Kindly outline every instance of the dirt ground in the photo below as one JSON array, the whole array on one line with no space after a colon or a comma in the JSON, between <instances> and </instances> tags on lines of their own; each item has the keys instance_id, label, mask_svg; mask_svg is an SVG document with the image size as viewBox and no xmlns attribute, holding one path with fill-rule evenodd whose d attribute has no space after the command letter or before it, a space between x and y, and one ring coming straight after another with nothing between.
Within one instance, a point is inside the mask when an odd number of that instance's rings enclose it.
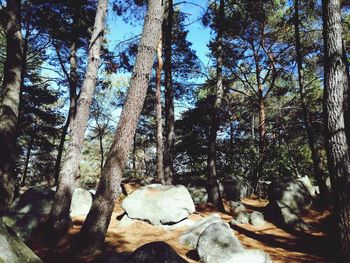
<instances>
[{"instance_id":1,"label":"dirt ground","mask_svg":"<svg viewBox=\"0 0 350 263\"><path fill-rule=\"evenodd\" d=\"M69 249L84 220L82 217L73 218L73 224L65 238L55 248L48 248L43 240L41 233L39 233L31 240L29 245L42 260L49 263L62 262L78 263L83 262L99 262L99 258L102 256L110 257L117 253L126 252L131 252L144 244L154 241L163 241L169 244L185 259L189 262L198 262L198 256L195 251L181 245L179 241L179 236L186 231L186 227L182 227L175 230L170 230L163 227L157 227L141 221L138 221L129 225L124 225L116 218L124 213L120 205L122 200L118 200L116 204L106 238L105 246L100 254L83 257L76 256L71 254ZM333 254L332 243L327 235L330 214L328 211L320 212L311 208L302 215L303 219L313 226L313 229L305 233L292 233L277 226L269 222L263 227L259 228L246 224L241 224L234 227L233 232L245 247L263 250L269 254L274 262L332 262ZM210 204L202 205L196 207L197 212L189 217L196 222L204 217L217 212ZM263 211L268 201L262 201L256 198L252 197L243 200L243 202L250 210ZM229 214L219 213L223 220L228 221L232 218ZM225 205L228 211L228 205L225 201Z\"/></svg>"}]
</instances>

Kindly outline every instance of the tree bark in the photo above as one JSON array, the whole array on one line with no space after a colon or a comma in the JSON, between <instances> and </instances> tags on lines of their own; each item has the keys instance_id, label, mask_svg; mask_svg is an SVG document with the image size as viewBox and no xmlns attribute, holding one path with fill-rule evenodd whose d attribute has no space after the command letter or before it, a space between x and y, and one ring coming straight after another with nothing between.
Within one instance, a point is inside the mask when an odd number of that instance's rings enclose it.
<instances>
[{"instance_id":1,"label":"tree bark","mask_svg":"<svg viewBox=\"0 0 350 263\"><path fill-rule=\"evenodd\" d=\"M217 74L216 95L211 118L211 125L209 134L208 147L207 169L208 183L208 201L213 203L214 206L221 211L224 211L224 208L219 188L218 181L216 165L216 146L217 134L220 124L220 110L224 91L223 86L222 65L223 67L223 54L222 50L223 46L222 42L223 32L222 24L224 16L224 0L220 0L220 3L218 15L217 49Z\"/></svg>"},{"instance_id":2,"label":"tree bark","mask_svg":"<svg viewBox=\"0 0 350 263\"><path fill-rule=\"evenodd\" d=\"M323 20L324 54L324 70L325 74L324 83L324 105L327 151L329 172L331 180L334 212L337 224L339 245L335 247L339 248L339 260L336 262L350 262L350 165L350 147L347 142L345 127L345 118L344 113L348 110L349 104L349 87L348 78L346 72L346 65L345 56L342 46L342 30L340 4L340 0L323 0Z\"/></svg>"},{"instance_id":3,"label":"tree bark","mask_svg":"<svg viewBox=\"0 0 350 263\"><path fill-rule=\"evenodd\" d=\"M25 186L25 182L27 177L29 163L30 157L31 152L33 144L35 139L36 128L36 124L35 122L33 129L30 140L28 144L26 156L25 163L25 165L23 173L21 180L20 186Z\"/></svg>"},{"instance_id":4,"label":"tree bark","mask_svg":"<svg viewBox=\"0 0 350 263\"><path fill-rule=\"evenodd\" d=\"M172 34L174 14L173 4L173 0L167 0L166 13L166 17L164 23L164 33L165 59L164 63L165 81L165 121L166 125L165 132L165 140L164 163L164 173L166 184L171 184L173 179L173 161L175 138L175 125L174 102L174 96L172 76Z\"/></svg>"},{"instance_id":5,"label":"tree bark","mask_svg":"<svg viewBox=\"0 0 350 263\"><path fill-rule=\"evenodd\" d=\"M70 124L70 140L61 170L59 174L59 182L57 191L55 195L53 205L50 214L48 223L49 229L54 239L58 238L68 229L70 203L71 205L71 199L74 189L75 178L78 173L81 156L81 149L83 144L85 131L86 129L89 116L89 111L96 85L97 74L100 61L100 51L105 27L105 23L108 5L108 0L99 0L98 3L94 27L89 47L88 60L88 64L80 94L77 104L75 118Z\"/></svg>"},{"instance_id":6,"label":"tree bark","mask_svg":"<svg viewBox=\"0 0 350 263\"><path fill-rule=\"evenodd\" d=\"M301 43L300 36L300 28L299 5L299 0L294 0L294 8L295 16L294 18L295 36L296 58L298 71L298 77L300 100L303 111L303 116L308 138L309 145L311 152L313 162L314 174L316 180L320 190L321 203L325 205L328 201L328 190L327 186L325 182L325 177L321 162L320 154L317 146L312 127L311 115L307 104L306 92L304 84L304 72L302 63L303 59Z\"/></svg>"},{"instance_id":7,"label":"tree bark","mask_svg":"<svg viewBox=\"0 0 350 263\"><path fill-rule=\"evenodd\" d=\"M259 127L258 125L259 136L257 168L253 179L253 189L257 190L259 180L261 177L263 173L263 154L265 146L266 123L265 100L265 98L263 92L263 84L262 84L260 76L261 72L260 64L258 55L255 50L254 48L254 44L252 42L252 45L254 53L254 59L256 70L256 78L258 89L257 93L258 97L258 115Z\"/></svg>"},{"instance_id":8,"label":"tree bark","mask_svg":"<svg viewBox=\"0 0 350 263\"><path fill-rule=\"evenodd\" d=\"M86 252L93 252L103 244L118 193L118 188L120 184L133 139L146 95L154 59L155 52L160 39L163 16L163 9L162 0L148 0L148 9L143 28L141 40L138 50L136 62L134 68L126 101L122 111L114 139L106 159L103 171L92 206L81 230L78 247L83 249Z\"/></svg>"},{"instance_id":9,"label":"tree bark","mask_svg":"<svg viewBox=\"0 0 350 263\"><path fill-rule=\"evenodd\" d=\"M69 126L75 117L76 112L77 90L79 79L77 63L77 54L76 56L77 49L77 45L78 39L74 37L76 37L76 32L73 32L73 40L71 44L70 51L70 72L69 77L67 73L69 87L69 91L70 101L69 110L66 122L63 127L57 154L54 171L55 171L54 177L55 179L55 185L57 185L58 181L64 147L65 139L68 132ZM74 23L78 23L79 17L79 12L77 9L75 17L74 15ZM64 67L63 63L61 67Z\"/></svg>"},{"instance_id":10,"label":"tree bark","mask_svg":"<svg viewBox=\"0 0 350 263\"><path fill-rule=\"evenodd\" d=\"M161 74L163 66L162 53L162 39L161 39L158 46L157 51L157 55L158 63L156 75L156 144L157 150L156 148L157 154L157 178L158 182L161 182L164 186L165 182L164 174L163 155L163 142L162 119L162 114L161 91Z\"/></svg>"},{"instance_id":11,"label":"tree bark","mask_svg":"<svg viewBox=\"0 0 350 263\"><path fill-rule=\"evenodd\" d=\"M6 49L6 59L4 69L4 77L0 100L0 197L0 212L6 211L12 202L14 194L16 180L15 165L16 141L16 128L18 119L20 96L20 90L23 53L21 26L21 0L7 0L7 15L6 36L7 40Z\"/></svg>"},{"instance_id":12,"label":"tree bark","mask_svg":"<svg viewBox=\"0 0 350 263\"><path fill-rule=\"evenodd\" d=\"M95 121L97 126L98 132L99 143L100 153L100 158L101 156L100 163L100 173L102 174L103 167L104 161L104 150L103 141L103 137L105 133L105 130L108 124L105 126L101 127L100 123L99 125L98 117L96 115L95 117Z\"/></svg>"}]
</instances>

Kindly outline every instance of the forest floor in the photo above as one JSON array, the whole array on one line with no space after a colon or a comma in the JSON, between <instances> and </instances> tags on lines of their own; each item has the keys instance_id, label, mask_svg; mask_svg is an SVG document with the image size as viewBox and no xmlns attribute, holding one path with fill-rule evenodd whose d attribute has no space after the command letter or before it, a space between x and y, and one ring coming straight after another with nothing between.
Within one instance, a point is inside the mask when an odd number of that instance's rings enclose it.
<instances>
[{"instance_id":1,"label":"forest floor","mask_svg":"<svg viewBox=\"0 0 350 263\"><path fill-rule=\"evenodd\" d=\"M132 252L143 244L155 241L164 241L170 245L184 258L189 262L198 262L198 256L195 251L181 245L179 241L179 236L186 231L186 227L178 228L174 230L167 229L164 227L154 226L142 221L137 221L129 225L123 225L117 218L121 216L124 212L121 206L122 200L117 200L107 235L105 246L100 254L84 257L71 254L70 248L83 223L84 217L79 217L73 218L73 223L64 239L55 248L47 248L46 244L43 237L43 233L37 233L34 238L30 241L29 245L34 251L43 261L48 263L65 262L75 263L86 262L99 262L101 258L110 258L117 253L128 252ZM234 233L240 241L246 248L259 249L268 253L274 262L332 262L333 254L333 243L327 233L330 232L330 211L325 211L321 212L315 209L310 209L301 215L304 220L311 225L313 230L302 233L294 233L277 226L267 221L266 226L258 228L248 224L241 224L233 228ZM197 221L205 217L215 213L219 213L222 219L228 222L233 218L228 214L220 213L209 204L196 206L196 213L190 216L193 221ZM242 200L248 209L259 211L263 211L268 202L257 198L252 197ZM227 201L225 205L229 211Z\"/></svg>"}]
</instances>

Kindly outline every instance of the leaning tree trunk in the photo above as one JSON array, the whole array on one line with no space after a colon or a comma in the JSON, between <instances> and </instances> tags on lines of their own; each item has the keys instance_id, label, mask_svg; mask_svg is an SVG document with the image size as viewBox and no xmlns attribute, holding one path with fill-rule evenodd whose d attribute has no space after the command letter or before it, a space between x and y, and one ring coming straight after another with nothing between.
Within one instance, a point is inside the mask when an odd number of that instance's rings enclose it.
<instances>
[{"instance_id":1,"label":"leaning tree trunk","mask_svg":"<svg viewBox=\"0 0 350 263\"><path fill-rule=\"evenodd\" d=\"M223 90L223 78L222 74L223 58L222 50L223 46L222 42L223 32L223 28L222 22L224 15L224 0L220 0L218 25L217 40L217 75L216 96L213 108L211 119L211 125L209 134L208 147L207 169L208 183L208 201L213 203L216 208L224 212L224 208L219 188L218 181L216 165L216 148L217 132L219 128L220 124L220 110L224 91Z\"/></svg>"},{"instance_id":2,"label":"leaning tree trunk","mask_svg":"<svg viewBox=\"0 0 350 263\"><path fill-rule=\"evenodd\" d=\"M70 139L65 158L59 176L59 182L57 191L55 195L53 205L50 214L48 223L49 229L54 239L59 237L65 232L68 227L69 217L69 211L71 202L71 198L74 190L75 179L79 169L79 164L81 157L81 150L84 139L84 134L86 129L89 116L89 111L96 85L96 81L100 59L100 51L103 38L103 34L105 29L105 23L108 5L108 0L99 0L96 15L94 26L89 47L88 62L86 73L77 104L75 117L70 126Z\"/></svg>"},{"instance_id":3,"label":"leaning tree trunk","mask_svg":"<svg viewBox=\"0 0 350 263\"><path fill-rule=\"evenodd\" d=\"M312 125L310 113L309 109L307 105L306 92L304 84L304 74L302 62L303 58L302 54L300 36L300 28L299 5L299 0L294 0L294 8L295 16L294 18L295 36L296 58L297 62L298 73L299 91L304 120L305 125L312 157L314 170L314 175L320 190L321 203L325 205L328 200L328 190L327 186L325 182L325 177L321 162L320 154L317 146L315 137L312 129Z\"/></svg>"},{"instance_id":4,"label":"leaning tree trunk","mask_svg":"<svg viewBox=\"0 0 350 263\"><path fill-rule=\"evenodd\" d=\"M92 206L81 230L78 246L86 252L91 252L96 250L103 244L112 213L118 193L118 189L125 169L126 160L128 156L146 95L150 77L156 49L160 39L163 14L163 9L162 0L148 0L148 9L143 28L141 40L138 50L136 62L134 68L126 101L122 111L116 132L115 137L106 159L103 171Z\"/></svg>"},{"instance_id":5,"label":"leaning tree trunk","mask_svg":"<svg viewBox=\"0 0 350 263\"><path fill-rule=\"evenodd\" d=\"M77 58L76 54L77 50L77 41L73 41L71 44L70 55L70 73L68 81L69 83L69 90L70 102L68 115L65 123L62 130L60 141L58 148L58 153L56 159L54 170L55 174L54 173L55 183L53 184L57 185L58 181L64 147L65 140L70 124L73 120L75 118L76 108L77 94L77 90L79 79L77 68Z\"/></svg>"},{"instance_id":6,"label":"leaning tree trunk","mask_svg":"<svg viewBox=\"0 0 350 263\"><path fill-rule=\"evenodd\" d=\"M0 100L0 197L0 212L7 210L13 199L14 195L16 179L15 168L16 138L16 128L18 119L20 95L21 73L22 61L23 55L21 25L21 0L7 0L7 14L6 37L7 41L6 48L6 59L4 69L4 77Z\"/></svg>"},{"instance_id":7,"label":"leaning tree trunk","mask_svg":"<svg viewBox=\"0 0 350 263\"><path fill-rule=\"evenodd\" d=\"M157 180L163 184L164 186L165 182L164 176L163 153L163 137L162 132L163 134L162 127L162 114L161 91L161 74L163 65L162 54L162 39L161 39L158 46L157 51L157 56L158 62L156 76L156 134L157 168Z\"/></svg>"},{"instance_id":8,"label":"leaning tree trunk","mask_svg":"<svg viewBox=\"0 0 350 263\"><path fill-rule=\"evenodd\" d=\"M171 184L173 179L173 161L175 138L175 125L174 102L174 96L172 76L172 36L174 13L173 4L173 0L167 0L166 17L164 23L164 31L165 59L164 63L165 83L165 140L164 163L164 173L166 184Z\"/></svg>"},{"instance_id":9,"label":"leaning tree trunk","mask_svg":"<svg viewBox=\"0 0 350 263\"><path fill-rule=\"evenodd\" d=\"M325 90L324 99L324 104L327 151L329 172L331 180L333 201L334 205L334 212L338 229L339 245L335 247L339 248L339 258L338 262L350 262L350 165L350 147L347 142L345 127L345 118L344 113L348 110L349 104L349 87L348 78L346 72L346 66L345 55L342 48L342 34L340 0L323 0L323 19L324 49L324 69L325 75L324 86Z\"/></svg>"}]
</instances>

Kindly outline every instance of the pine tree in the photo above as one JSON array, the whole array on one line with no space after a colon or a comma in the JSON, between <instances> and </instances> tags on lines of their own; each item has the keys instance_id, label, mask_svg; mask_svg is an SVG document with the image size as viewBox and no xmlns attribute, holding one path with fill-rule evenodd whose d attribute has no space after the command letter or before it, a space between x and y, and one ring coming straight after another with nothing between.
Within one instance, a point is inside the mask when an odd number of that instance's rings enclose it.
<instances>
[{"instance_id":1,"label":"pine tree","mask_svg":"<svg viewBox=\"0 0 350 263\"><path fill-rule=\"evenodd\" d=\"M76 177L78 172L82 145L89 116L89 111L96 86L97 73L100 62L100 53L105 25L108 4L108 0L99 0L97 8L94 26L89 47L88 63L77 106L74 121L70 123L70 139L67 151L59 177L59 184L54 199L48 222L49 227L54 239L59 237L67 231L69 220L69 211Z\"/></svg>"},{"instance_id":2,"label":"pine tree","mask_svg":"<svg viewBox=\"0 0 350 263\"><path fill-rule=\"evenodd\" d=\"M349 83L346 66L346 60L343 47L340 2L339 0L323 0L323 24L324 46L324 73L325 77L324 86L325 90L324 97L324 105L326 128L326 137L328 160L329 172L331 180L334 209L338 231L339 249L339 262L350 262L350 163L350 147L347 142L347 136L345 126L345 114L348 110L350 102L349 99Z\"/></svg>"},{"instance_id":3,"label":"pine tree","mask_svg":"<svg viewBox=\"0 0 350 263\"><path fill-rule=\"evenodd\" d=\"M118 195L118 187L121 181L125 167L126 162L132 143L137 125L146 95L155 54L160 39L161 31L161 25L163 17L164 8L161 0L150 0L148 3L148 11L146 15L136 61L133 71L127 97L123 108L116 132L115 137L106 159L102 174L92 206L81 230L80 237L81 247L87 251L93 251L99 248L103 244L114 206L115 201Z\"/></svg>"},{"instance_id":4,"label":"pine tree","mask_svg":"<svg viewBox=\"0 0 350 263\"><path fill-rule=\"evenodd\" d=\"M23 53L21 26L21 0L7 0L7 10L6 41L7 39L6 59L4 69L4 77L0 99L0 193L1 197L0 204L0 211L5 211L11 203L14 195L16 175L15 172L16 135L16 127L18 119L20 98L20 88L22 68L22 51Z\"/></svg>"}]
</instances>

